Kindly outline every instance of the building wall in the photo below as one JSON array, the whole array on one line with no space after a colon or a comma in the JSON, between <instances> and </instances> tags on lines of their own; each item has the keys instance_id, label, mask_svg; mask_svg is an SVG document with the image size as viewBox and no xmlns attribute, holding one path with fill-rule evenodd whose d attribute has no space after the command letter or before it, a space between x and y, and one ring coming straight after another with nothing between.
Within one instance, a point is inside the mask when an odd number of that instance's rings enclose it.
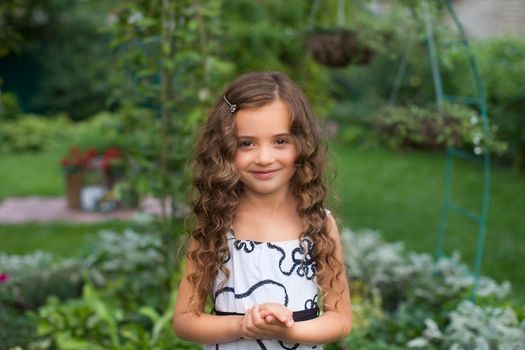
<instances>
[{"instance_id":1,"label":"building wall","mask_svg":"<svg viewBox=\"0 0 525 350\"><path fill-rule=\"evenodd\" d=\"M509 34L521 37L525 39L525 0L454 0L453 5L469 37L479 39L498 37Z\"/></svg>"}]
</instances>

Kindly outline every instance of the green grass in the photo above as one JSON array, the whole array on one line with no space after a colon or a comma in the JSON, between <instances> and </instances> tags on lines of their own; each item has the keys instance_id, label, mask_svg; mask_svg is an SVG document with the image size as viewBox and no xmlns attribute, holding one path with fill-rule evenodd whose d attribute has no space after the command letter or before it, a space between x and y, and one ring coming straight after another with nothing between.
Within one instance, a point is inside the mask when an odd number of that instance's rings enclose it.
<instances>
[{"instance_id":1,"label":"green grass","mask_svg":"<svg viewBox=\"0 0 525 350\"><path fill-rule=\"evenodd\" d=\"M344 225L354 229L366 227L379 230L387 241L402 241L410 249L422 252L435 253L444 185L444 154L409 151L401 153L383 149L344 148L333 144L332 160L338 172L335 184L337 195L340 199L339 210ZM508 280L512 283L514 296L525 301L525 280L521 263L525 257L525 223L520 216L525 206L525 184L525 177L508 169L493 168L488 225L481 273L492 277L499 281ZM460 252L462 259L473 269L475 256L478 226L456 214L450 214L445 240L445 252L448 256L454 251ZM479 210L481 203L481 167L457 160L454 164L453 183L454 199L471 210Z\"/></svg>"},{"instance_id":2,"label":"green grass","mask_svg":"<svg viewBox=\"0 0 525 350\"><path fill-rule=\"evenodd\" d=\"M119 221L106 221L108 222L93 224L74 224L62 223L40 224L20 224L0 225L0 251L9 254L26 254L38 250L44 250L52 252L60 257L74 257L79 255L85 251L88 237L97 233L103 229L122 230L129 224Z\"/></svg>"},{"instance_id":3,"label":"green grass","mask_svg":"<svg viewBox=\"0 0 525 350\"><path fill-rule=\"evenodd\" d=\"M56 151L37 153L13 154L0 154L0 185L0 201L9 196L29 196L33 195L46 196L52 196L63 195L65 190L64 185L63 174L60 165L60 160L63 155L63 151L57 150Z\"/></svg>"}]
</instances>

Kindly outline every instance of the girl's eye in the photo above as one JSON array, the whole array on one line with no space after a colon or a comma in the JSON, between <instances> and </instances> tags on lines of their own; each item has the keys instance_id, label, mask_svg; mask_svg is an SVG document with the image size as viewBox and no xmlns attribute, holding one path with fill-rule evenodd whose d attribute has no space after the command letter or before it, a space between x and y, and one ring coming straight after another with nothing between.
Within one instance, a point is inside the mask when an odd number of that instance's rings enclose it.
<instances>
[{"instance_id":1,"label":"girl's eye","mask_svg":"<svg viewBox=\"0 0 525 350\"><path fill-rule=\"evenodd\" d=\"M278 145L284 145L289 143L290 142L286 139L278 139L274 142Z\"/></svg>"},{"instance_id":2,"label":"girl's eye","mask_svg":"<svg viewBox=\"0 0 525 350\"><path fill-rule=\"evenodd\" d=\"M239 142L239 146L240 148L244 148L249 147L253 145L253 142L247 140L243 140Z\"/></svg>"}]
</instances>

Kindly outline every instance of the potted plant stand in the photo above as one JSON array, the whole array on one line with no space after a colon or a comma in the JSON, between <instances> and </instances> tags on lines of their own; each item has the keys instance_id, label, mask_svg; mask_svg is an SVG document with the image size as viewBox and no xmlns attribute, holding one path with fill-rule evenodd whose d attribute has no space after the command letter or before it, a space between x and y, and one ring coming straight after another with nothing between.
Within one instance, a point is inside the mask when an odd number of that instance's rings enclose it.
<instances>
[{"instance_id":1,"label":"potted plant stand","mask_svg":"<svg viewBox=\"0 0 525 350\"><path fill-rule=\"evenodd\" d=\"M78 171L73 171L75 172L70 172L65 175L66 185L66 189L67 205L69 209L77 210L81 209L81 192L83 184L83 176L82 172Z\"/></svg>"}]
</instances>

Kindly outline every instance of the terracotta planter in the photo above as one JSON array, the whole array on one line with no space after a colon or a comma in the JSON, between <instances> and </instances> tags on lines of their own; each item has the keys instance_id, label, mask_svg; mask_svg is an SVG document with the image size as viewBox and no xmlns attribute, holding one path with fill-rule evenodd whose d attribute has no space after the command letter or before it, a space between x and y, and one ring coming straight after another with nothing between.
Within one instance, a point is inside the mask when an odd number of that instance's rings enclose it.
<instances>
[{"instance_id":1,"label":"terracotta planter","mask_svg":"<svg viewBox=\"0 0 525 350\"><path fill-rule=\"evenodd\" d=\"M72 172L65 175L66 185L67 204L69 209L81 209L81 191L83 183L83 176L82 172Z\"/></svg>"},{"instance_id":2,"label":"terracotta planter","mask_svg":"<svg viewBox=\"0 0 525 350\"><path fill-rule=\"evenodd\" d=\"M319 64L331 67L342 67L351 64L361 65L368 64L374 56L375 52L358 41L357 33L349 30L325 30L312 32L307 35L306 44L306 49Z\"/></svg>"}]
</instances>

